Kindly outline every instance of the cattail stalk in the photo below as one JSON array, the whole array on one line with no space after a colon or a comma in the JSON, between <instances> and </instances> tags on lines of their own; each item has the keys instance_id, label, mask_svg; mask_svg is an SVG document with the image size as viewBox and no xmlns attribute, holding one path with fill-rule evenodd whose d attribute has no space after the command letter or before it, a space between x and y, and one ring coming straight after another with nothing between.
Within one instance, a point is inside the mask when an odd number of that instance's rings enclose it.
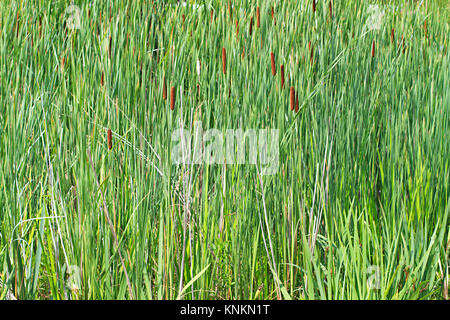
<instances>
[{"instance_id":1,"label":"cattail stalk","mask_svg":"<svg viewBox=\"0 0 450 320\"><path fill-rule=\"evenodd\" d=\"M281 80L281 87L283 90L285 82L284 71L284 65L282 65L280 66Z\"/></svg>"},{"instance_id":2,"label":"cattail stalk","mask_svg":"<svg viewBox=\"0 0 450 320\"><path fill-rule=\"evenodd\" d=\"M108 149L111 150L112 148L112 133L111 129L108 129L107 133L107 137Z\"/></svg>"},{"instance_id":3,"label":"cattail stalk","mask_svg":"<svg viewBox=\"0 0 450 320\"><path fill-rule=\"evenodd\" d=\"M173 110L174 110L175 100L175 87L171 87L170 98L170 109Z\"/></svg>"},{"instance_id":4,"label":"cattail stalk","mask_svg":"<svg viewBox=\"0 0 450 320\"><path fill-rule=\"evenodd\" d=\"M223 74L226 74L226 49L224 48L222 48L222 60L223 70Z\"/></svg>"},{"instance_id":5,"label":"cattail stalk","mask_svg":"<svg viewBox=\"0 0 450 320\"><path fill-rule=\"evenodd\" d=\"M166 100L167 98L167 93L166 80L164 76L163 79L163 100Z\"/></svg>"},{"instance_id":6,"label":"cattail stalk","mask_svg":"<svg viewBox=\"0 0 450 320\"><path fill-rule=\"evenodd\" d=\"M260 9L258 6L256 10L257 18L257 27L260 28Z\"/></svg>"},{"instance_id":7,"label":"cattail stalk","mask_svg":"<svg viewBox=\"0 0 450 320\"><path fill-rule=\"evenodd\" d=\"M295 104L295 91L293 86L291 86L290 89L290 106L291 110L294 110Z\"/></svg>"}]
</instances>

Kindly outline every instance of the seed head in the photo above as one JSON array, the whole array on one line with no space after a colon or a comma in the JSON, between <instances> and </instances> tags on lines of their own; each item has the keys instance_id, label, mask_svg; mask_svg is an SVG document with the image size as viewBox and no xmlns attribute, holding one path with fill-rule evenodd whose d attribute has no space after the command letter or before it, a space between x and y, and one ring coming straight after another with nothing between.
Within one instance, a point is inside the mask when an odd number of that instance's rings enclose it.
<instances>
[{"instance_id":1,"label":"seed head","mask_svg":"<svg viewBox=\"0 0 450 320\"><path fill-rule=\"evenodd\" d=\"M371 54L373 59L375 56L375 40L373 40L372 45L372 49Z\"/></svg>"},{"instance_id":2,"label":"seed head","mask_svg":"<svg viewBox=\"0 0 450 320\"><path fill-rule=\"evenodd\" d=\"M291 86L290 89L290 106L291 110L294 110L295 104L295 91L293 86Z\"/></svg>"},{"instance_id":3,"label":"seed head","mask_svg":"<svg viewBox=\"0 0 450 320\"><path fill-rule=\"evenodd\" d=\"M284 65L282 65L280 66L281 80L281 87L283 90L285 82L284 71Z\"/></svg>"},{"instance_id":4,"label":"seed head","mask_svg":"<svg viewBox=\"0 0 450 320\"><path fill-rule=\"evenodd\" d=\"M224 48L222 48L222 60L223 70L223 74L226 74L226 49Z\"/></svg>"},{"instance_id":5,"label":"seed head","mask_svg":"<svg viewBox=\"0 0 450 320\"><path fill-rule=\"evenodd\" d=\"M175 100L175 87L171 87L170 98L170 109L173 110L174 110Z\"/></svg>"},{"instance_id":6,"label":"seed head","mask_svg":"<svg viewBox=\"0 0 450 320\"><path fill-rule=\"evenodd\" d=\"M252 31L253 17L251 17L250 19L249 32L250 37L252 35Z\"/></svg>"},{"instance_id":7,"label":"seed head","mask_svg":"<svg viewBox=\"0 0 450 320\"><path fill-rule=\"evenodd\" d=\"M108 149L111 150L112 148L112 133L111 129L108 129L107 133L107 137Z\"/></svg>"},{"instance_id":8,"label":"seed head","mask_svg":"<svg viewBox=\"0 0 450 320\"><path fill-rule=\"evenodd\" d=\"M260 28L260 9L258 6L256 10L257 18L257 27Z\"/></svg>"}]
</instances>

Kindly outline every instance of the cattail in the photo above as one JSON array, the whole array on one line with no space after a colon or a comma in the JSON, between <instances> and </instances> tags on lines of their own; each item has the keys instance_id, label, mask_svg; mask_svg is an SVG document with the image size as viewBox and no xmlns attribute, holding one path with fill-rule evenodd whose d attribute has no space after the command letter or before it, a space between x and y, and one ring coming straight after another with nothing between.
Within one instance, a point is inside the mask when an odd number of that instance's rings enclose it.
<instances>
[{"instance_id":1,"label":"cattail","mask_svg":"<svg viewBox=\"0 0 450 320\"><path fill-rule=\"evenodd\" d=\"M104 84L104 73L102 70L101 81L101 86L105 85Z\"/></svg>"},{"instance_id":2,"label":"cattail","mask_svg":"<svg viewBox=\"0 0 450 320\"><path fill-rule=\"evenodd\" d=\"M109 59L111 59L112 42L112 38L110 35L109 40L109 47L108 51Z\"/></svg>"},{"instance_id":3,"label":"cattail","mask_svg":"<svg viewBox=\"0 0 450 320\"><path fill-rule=\"evenodd\" d=\"M332 1L330 0L329 4L329 8L330 18L334 17L333 16L332 9Z\"/></svg>"},{"instance_id":4,"label":"cattail","mask_svg":"<svg viewBox=\"0 0 450 320\"><path fill-rule=\"evenodd\" d=\"M40 15L39 20L39 38L41 38L42 24L42 18Z\"/></svg>"},{"instance_id":5,"label":"cattail","mask_svg":"<svg viewBox=\"0 0 450 320\"><path fill-rule=\"evenodd\" d=\"M373 59L375 56L375 40L373 40L372 45L372 49L371 54Z\"/></svg>"},{"instance_id":6,"label":"cattail","mask_svg":"<svg viewBox=\"0 0 450 320\"><path fill-rule=\"evenodd\" d=\"M392 28L391 31L391 43L394 43L394 28Z\"/></svg>"},{"instance_id":7,"label":"cattail","mask_svg":"<svg viewBox=\"0 0 450 320\"><path fill-rule=\"evenodd\" d=\"M313 13L317 12L316 11L316 1L314 0L312 0L312 3Z\"/></svg>"},{"instance_id":8,"label":"cattail","mask_svg":"<svg viewBox=\"0 0 450 320\"><path fill-rule=\"evenodd\" d=\"M257 27L260 28L260 9L258 6L256 11L257 17Z\"/></svg>"},{"instance_id":9,"label":"cattail","mask_svg":"<svg viewBox=\"0 0 450 320\"><path fill-rule=\"evenodd\" d=\"M19 31L19 12L17 12L16 23L16 37L18 37Z\"/></svg>"},{"instance_id":10,"label":"cattail","mask_svg":"<svg viewBox=\"0 0 450 320\"><path fill-rule=\"evenodd\" d=\"M236 20L236 35L237 39L239 35L239 29L238 20Z\"/></svg>"},{"instance_id":11,"label":"cattail","mask_svg":"<svg viewBox=\"0 0 450 320\"><path fill-rule=\"evenodd\" d=\"M214 12L213 14L213 9L211 9L210 15L211 19L210 17L211 21L211 24L213 22L213 18Z\"/></svg>"},{"instance_id":12,"label":"cattail","mask_svg":"<svg viewBox=\"0 0 450 320\"><path fill-rule=\"evenodd\" d=\"M223 69L223 73L226 74L226 49L224 48L222 48L222 61Z\"/></svg>"},{"instance_id":13,"label":"cattail","mask_svg":"<svg viewBox=\"0 0 450 320\"><path fill-rule=\"evenodd\" d=\"M274 54L275 53L271 52L271 59L272 75L275 76L276 74L276 70L275 63Z\"/></svg>"},{"instance_id":14,"label":"cattail","mask_svg":"<svg viewBox=\"0 0 450 320\"><path fill-rule=\"evenodd\" d=\"M271 14L274 25L276 25L276 20L274 16L274 9L275 8L271 7Z\"/></svg>"},{"instance_id":15,"label":"cattail","mask_svg":"<svg viewBox=\"0 0 450 320\"><path fill-rule=\"evenodd\" d=\"M167 98L167 94L166 81L165 77L163 77L163 100L166 100Z\"/></svg>"},{"instance_id":16,"label":"cattail","mask_svg":"<svg viewBox=\"0 0 450 320\"><path fill-rule=\"evenodd\" d=\"M294 110L295 104L295 91L293 86L291 86L290 89L290 106L291 110Z\"/></svg>"},{"instance_id":17,"label":"cattail","mask_svg":"<svg viewBox=\"0 0 450 320\"><path fill-rule=\"evenodd\" d=\"M171 87L170 98L170 109L173 110L174 110L175 100L175 87Z\"/></svg>"},{"instance_id":18,"label":"cattail","mask_svg":"<svg viewBox=\"0 0 450 320\"><path fill-rule=\"evenodd\" d=\"M295 94L295 112L297 113L299 110L299 101L297 91Z\"/></svg>"},{"instance_id":19,"label":"cattail","mask_svg":"<svg viewBox=\"0 0 450 320\"><path fill-rule=\"evenodd\" d=\"M284 65L282 65L280 66L281 80L281 87L283 90L285 82L284 71Z\"/></svg>"},{"instance_id":20,"label":"cattail","mask_svg":"<svg viewBox=\"0 0 450 320\"><path fill-rule=\"evenodd\" d=\"M426 39L427 37L427 22L425 19L424 24L424 32Z\"/></svg>"},{"instance_id":21,"label":"cattail","mask_svg":"<svg viewBox=\"0 0 450 320\"><path fill-rule=\"evenodd\" d=\"M252 31L253 17L251 17L250 19L249 32L250 37L252 35Z\"/></svg>"},{"instance_id":22,"label":"cattail","mask_svg":"<svg viewBox=\"0 0 450 320\"><path fill-rule=\"evenodd\" d=\"M111 129L108 129L107 133L107 137L108 149L111 150L112 148L112 133Z\"/></svg>"}]
</instances>

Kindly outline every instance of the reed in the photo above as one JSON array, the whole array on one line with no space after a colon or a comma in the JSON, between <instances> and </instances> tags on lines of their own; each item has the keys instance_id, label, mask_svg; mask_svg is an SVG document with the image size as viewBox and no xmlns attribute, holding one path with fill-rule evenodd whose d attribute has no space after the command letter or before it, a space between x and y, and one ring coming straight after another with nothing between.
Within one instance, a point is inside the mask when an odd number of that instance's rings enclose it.
<instances>
[{"instance_id":1,"label":"reed","mask_svg":"<svg viewBox=\"0 0 450 320\"><path fill-rule=\"evenodd\" d=\"M290 89L290 109L293 110L294 110L295 106L295 90L293 86L291 86Z\"/></svg>"},{"instance_id":2,"label":"reed","mask_svg":"<svg viewBox=\"0 0 450 320\"><path fill-rule=\"evenodd\" d=\"M166 80L164 76L163 79L163 100L165 101L167 98L167 93Z\"/></svg>"}]
</instances>

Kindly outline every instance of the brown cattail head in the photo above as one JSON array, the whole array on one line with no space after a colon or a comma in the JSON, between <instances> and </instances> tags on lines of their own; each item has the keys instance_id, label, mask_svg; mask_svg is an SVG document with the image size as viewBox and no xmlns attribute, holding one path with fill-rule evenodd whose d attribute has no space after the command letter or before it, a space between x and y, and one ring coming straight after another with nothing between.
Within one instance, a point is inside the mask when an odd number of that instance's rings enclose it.
<instances>
[{"instance_id":1,"label":"brown cattail head","mask_svg":"<svg viewBox=\"0 0 450 320\"><path fill-rule=\"evenodd\" d=\"M299 110L299 103L298 94L296 91L295 96L295 112L298 112Z\"/></svg>"},{"instance_id":2,"label":"brown cattail head","mask_svg":"<svg viewBox=\"0 0 450 320\"><path fill-rule=\"evenodd\" d=\"M308 50L311 51L311 41L309 41L308 44Z\"/></svg>"},{"instance_id":3,"label":"brown cattail head","mask_svg":"<svg viewBox=\"0 0 450 320\"><path fill-rule=\"evenodd\" d=\"M427 22L425 19L424 24L424 30L425 38L427 38Z\"/></svg>"},{"instance_id":4,"label":"brown cattail head","mask_svg":"<svg viewBox=\"0 0 450 320\"><path fill-rule=\"evenodd\" d=\"M312 0L312 3L313 13L317 12L316 11L316 0Z\"/></svg>"},{"instance_id":5,"label":"brown cattail head","mask_svg":"<svg viewBox=\"0 0 450 320\"><path fill-rule=\"evenodd\" d=\"M223 46L222 51L222 61L223 69L223 73L226 74L226 50Z\"/></svg>"},{"instance_id":6,"label":"brown cattail head","mask_svg":"<svg viewBox=\"0 0 450 320\"><path fill-rule=\"evenodd\" d=\"M249 32L250 37L252 35L252 31L253 17L251 17L250 19Z\"/></svg>"},{"instance_id":7,"label":"brown cattail head","mask_svg":"<svg viewBox=\"0 0 450 320\"><path fill-rule=\"evenodd\" d=\"M281 87L283 90L285 82L284 71L284 65L282 65L280 66L281 80Z\"/></svg>"},{"instance_id":8,"label":"brown cattail head","mask_svg":"<svg viewBox=\"0 0 450 320\"><path fill-rule=\"evenodd\" d=\"M276 70L275 63L274 54L275 53L271 52L271 61L272 75L275 76L276 74Z\"/></svg>"},{"instance_id":9,"label":"brown cattail head","mask_svg":"<svg viewBox=\"0 0 450 320\"><path fill-rule=\"evenodd\" d=\"M104 84L104 73L102 70L101 81L101 86L105 85Z\"/></svg>"},{"instance_id":10,"label":"brown cattail head","mask_svg":"<svg viewBox=\"0 0 450 320\"><path fill-rule=\"evenodd\" d=\"M276 25L276 20L274 16L274 9L275 8L271 7L271 14L274 25Z\"/></svg>"},{"instance_id":11,"label":"brown cattail head","mask_svg":"<svg viewBox=\"0 0 450 320\"><path fill-rule=\"evenodd\" d=\"M111 129L108 129L107 133L107 137L108 149L111 150L112 148L112 133Z\"/></svg>"},{"instance_id":12,"label":"brown cattail head","mask_svg":"<svg viewBox=\"0 0 450 320\"><path fill-rule=\"evenodd\" d=\"M295 104L295 91L293 86L291 86L290 89L290 106L291 110L294 110Z\"/></svg>"},{"instance_id":13,"label":"brown cattail head","mask_svg":"<svg viewBox=\"0 0 450 320\"><path fill-rule=\"evenodd\" d=\"M182 29L184 30L185 16L185 14L182 14Z\"/></svg>"},{"instance_id":14,"label":"brown cattail head","mask_svg":"<svg viewBox=\"0 0 450 320\"><path fill-rule=\"evenodd\" d=\"M170 109L173 110L174 110L175 100L175 87L171 87L170 98Z\"/></svg>"},{"instance_id":15,"label":"brown cattail head","mask_svg":"<svg viewBox=\"0 0 450 320\"><path fill-rule=\"evenodd\" d=\"M329 8L330 18L334 17L333 16L332 7L332 1L330 0L329 4Z\"/></svg>"},{"instance_id":16,"label":"brown cattail head","mask_svg":"<svg viewBox=\"0 0 450 320\"><path fill-rule=\"evenodd\" d=\"M163 77L163 100L166 100L167 98L167 94L166 81L165 77Z\"/></svg>"},{"instance_id":17,"label":"brown cattail head","mask_svg":"<svg viewBox=\"0 0 450 320\"><path fill-rule=\"evenodd\" d=\"M258 6L256 10L257 20L257 27L260 28L260 9Z\"/></svg>"},{"instance_id":18,"label":"brown cattail head","mask_svg":"<svg viewBox=\"0 0 450 320\"><path fill-rule=\"evenodd\" d=\"M237 39L239 35L239 28L238 21L236 18L236 35Z\"/></svg>"},{"instance_id":19,"label":"brown cattail head","mask_svg":"<svg viewBox=\"0 0 450 320\"><path fill-rule=\"evenodd\" d=\"M110 35L109 40L109 46L108 51L109 59L111 59L112 42L112 38Z\"/></svg>"},{"instance_id":20,"label":"brown cattail head","mask_svg":"<svg viewBox=\"0 0 450 320\"><path fill-rule=\"evenodd\" d=\"M394 28L392 28L391 31L391 43L394 43Z\"/></svg>"},{"instance_id":21,"label":"brown cattail head","mask_svg":"<svg viewBox=\"0 0 450 320\"><path fill-rule=\"evenodd\" d=\"M372 44L372 48L371 53L373 59L375 56L375 40L373 40Z\"/></svg>"},{"instance_id":22,"label":"brown cattail head","mask_svg":"<svg viewBox=\"0 0 450 320\"><path fill-rule=\"evenodd\" d=\"M213 14L213 9L211 9L210 17L211 21L211 24L213 22L213 18L214 12Z\"/></svg>"},{"instance_id":23,"label":"brown cattail head","mask_svg":"<svg viewBox=\"0 0 450 320\"><path fill-rule=\"evenodd\" d=\"M41 38L42 34L42 16L40 16L39 19L39 38Z\"/></svg>"}]
</instances>

